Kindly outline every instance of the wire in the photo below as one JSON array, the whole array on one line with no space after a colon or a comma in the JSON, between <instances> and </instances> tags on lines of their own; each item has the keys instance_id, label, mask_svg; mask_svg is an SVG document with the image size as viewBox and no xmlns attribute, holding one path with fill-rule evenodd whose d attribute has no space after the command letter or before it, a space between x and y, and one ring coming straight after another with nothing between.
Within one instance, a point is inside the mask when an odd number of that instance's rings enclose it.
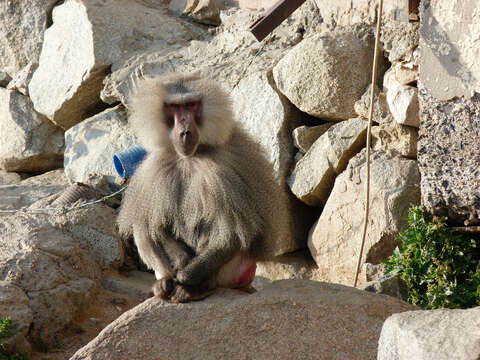
<instances>
[{"instance_id":1,"label":"wire","mask_svg":"<svg viewBox=\"0 0 480 360\"><path fill-rule=\"evenodd\" d=\"M383 8L383 0L379 0L379 4L377 18L376 38L375 41L374 57L372 73L372 79L370 99L370 107L367 132L366 157L366 190L365 203L364 224L361 244L355 276L354 285L352 286L357 287L358 277L360 272L360 268L362 261L363 252L365 244L370 204L370 158L371 136L372 121L373 117L374 100L375 86L377 79L379 44L382 12Z\"/></svg>"}]
</instances>

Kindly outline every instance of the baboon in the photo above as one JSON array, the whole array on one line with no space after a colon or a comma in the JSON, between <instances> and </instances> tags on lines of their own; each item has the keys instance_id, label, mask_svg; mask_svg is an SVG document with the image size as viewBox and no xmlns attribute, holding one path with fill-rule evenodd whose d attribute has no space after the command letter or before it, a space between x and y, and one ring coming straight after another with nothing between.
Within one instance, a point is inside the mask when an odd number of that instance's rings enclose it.
<instances>
[{"instance_id":1,"label":"baboon","mask_svg":"<svg viewBox=\"0 0 480 360\"><path fill-rule=\"evenodd\" d=\"M149 268L154 269L157 280L153 287L155 296L175 302L185 302L206 298L216 287L247 288L255 277L256 261L280 254L291 231L286 196L275 180L272 166L267 160L261 146L251 139L233 117L231 102L226 92L215 82L199 76L174 74L165 77L145 79L139 83L128 105L130 112L130 123L148 154L131 179L123 200L118 220L120 233L125 237L133 235L141 259Z\"/></svg>"}]
</instances>

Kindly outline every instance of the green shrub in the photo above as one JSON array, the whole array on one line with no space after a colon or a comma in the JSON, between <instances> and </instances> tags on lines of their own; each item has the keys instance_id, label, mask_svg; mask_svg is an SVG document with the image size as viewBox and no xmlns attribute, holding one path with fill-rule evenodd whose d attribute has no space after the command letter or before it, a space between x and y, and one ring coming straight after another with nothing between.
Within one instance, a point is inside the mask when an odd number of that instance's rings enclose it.
<instances>
[{"instance_id":1,"label":"green shrub","mask_svg":"<svg viewBox=\"0 0 480 360\"><path fill-rule=\"evenodd\" d=\"M466 308L480 305L480 249L476 240L455 233L446 226L446 218L436 218L426 213L419 207L414 207L409 210L408 220L409 224L408 229L399 234L401 242L401 251L397 247L387 263L387 272L398 274L406 282L409 292L409 302L425 309L448 308Z\"/></svg>"},{"instance_id":2,"label":"green shrub","mask_svg":"<svg viewBox=\"0 0 480 360\"><path fill-rule=\"evenodd\" d=\"M6 339L15 334L13 323L11 318L7 317L0 319L0 360L30 360L30 355L28 351L22 351L18 353L12 354L6 354L4 350L4 344Z\"/></svg>"}]
</instances>

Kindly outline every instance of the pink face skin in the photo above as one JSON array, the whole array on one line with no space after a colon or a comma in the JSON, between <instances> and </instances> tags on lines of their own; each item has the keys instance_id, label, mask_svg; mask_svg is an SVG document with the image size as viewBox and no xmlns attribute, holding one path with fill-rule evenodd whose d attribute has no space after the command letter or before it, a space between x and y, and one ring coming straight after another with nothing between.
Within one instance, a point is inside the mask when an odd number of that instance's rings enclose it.
<instances>
[{"instance_id":1,"label":"pink face skin","mask_svg":"<svg viewBox=\"0 0 480 360\"><path fill-rule=\"evenodd\" d=\"M188 157L194 155L197 149L199 141L199 126L201 126L202 118L202 104L200 100L191 100L184 102L170 102L164 104L165 119L166 123L170 130L170 138L177 153L184 157Z\"/></svg>"}]
</instances>

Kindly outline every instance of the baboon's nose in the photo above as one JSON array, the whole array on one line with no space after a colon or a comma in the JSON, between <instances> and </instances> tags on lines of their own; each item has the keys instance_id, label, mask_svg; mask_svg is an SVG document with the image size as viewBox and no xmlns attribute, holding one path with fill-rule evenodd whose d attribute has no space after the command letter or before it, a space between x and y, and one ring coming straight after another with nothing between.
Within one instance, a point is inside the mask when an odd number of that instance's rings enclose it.
<instances>
[{"instance_id":1,"label":"baboon's nose","mask_svg":"<svg viewBox=\"0 0 480 360\"><path fill-rule=\"evenodd\" d=\"M184 138L191 134L191 131L189 130L183 130L185 131L181 131L180 134L181 137Z\"/></svg>"}]
</instances>

